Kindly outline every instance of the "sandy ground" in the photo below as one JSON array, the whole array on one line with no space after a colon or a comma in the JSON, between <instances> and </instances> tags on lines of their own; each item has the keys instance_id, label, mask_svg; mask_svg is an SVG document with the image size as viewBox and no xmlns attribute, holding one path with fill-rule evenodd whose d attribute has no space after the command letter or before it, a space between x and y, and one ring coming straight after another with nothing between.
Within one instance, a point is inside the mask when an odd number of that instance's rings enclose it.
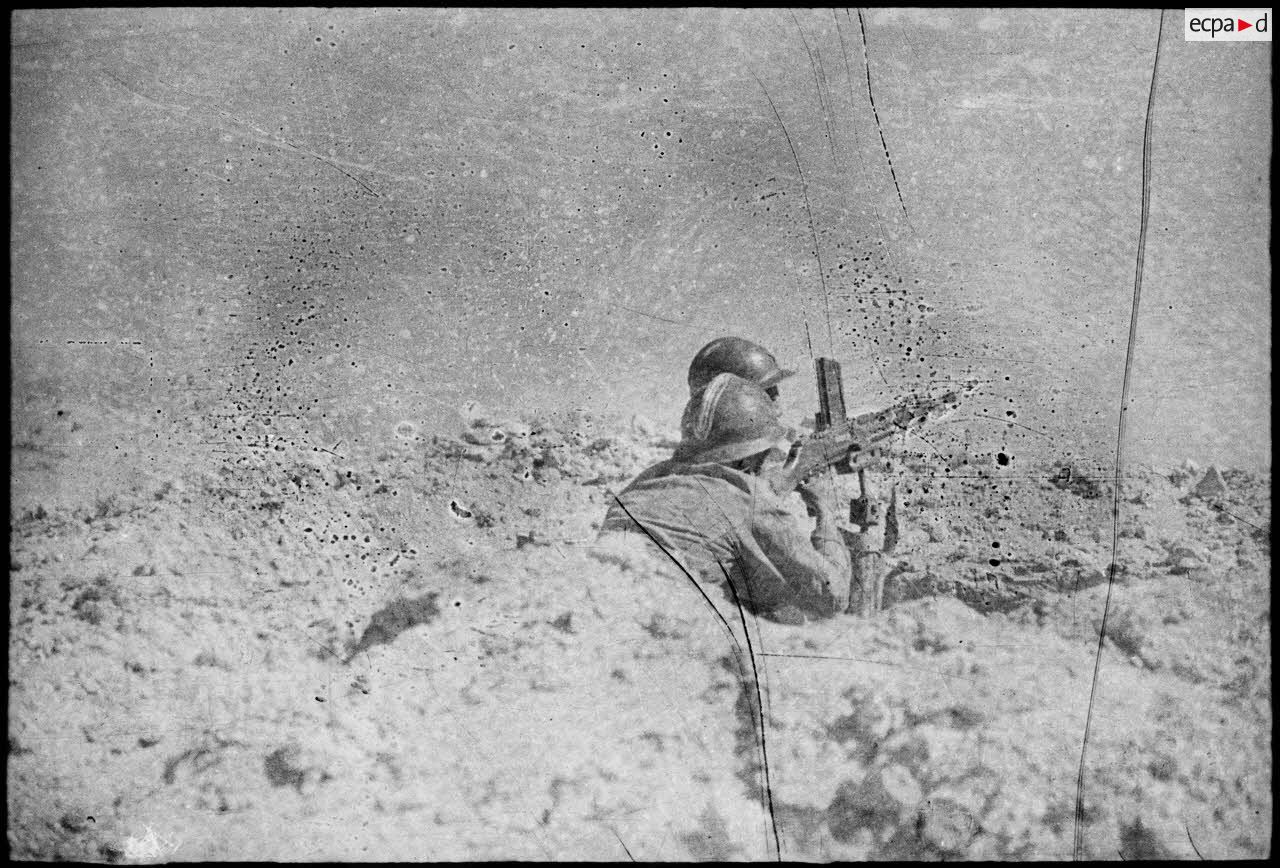
<instances>
[{"instance_id":1,"label":"sandy ground","mask_svg":"<svg viewBox=\"0 0 1280 868\"><path fill-rule=\"evenodd\" d=\"M1059 468L901 471L907 529L891 562L887 610L869 621L848 615L796 628L744 617L713 590L718 617L685 578L644 547L593 542L610 491L670 448L670 435L646 422L579 419L576 425L492 419L477 409L460 437L420 437L405 427L380 450L259 471L194 459L123 473L113 490L74 488L68 460L29 430L16 450L11 518L8 805L10 857L118 862L163 859L889 859L1069 859L1078 827L1084 856L1097 859L1265 857L1271 850L1270 478L1226 472L1227 494L1205 498L1190 494L1204 471L1135 469L1124 475L1119 547L1084 764L1082 815L1076 815L1077 780L1111 557L1109 481L1066 477Z\"/></svg>"},{"instance_id":2,"label":"sandy ground","mask_svg":"<svg viewBox=\"0 0 1280 868\"><path fill-rule=\"evenodd\" d=\"M11 17L11 517L8 811L11 857L47 859L428 859L1001 858L1264 857L1271 843L1270 473L1270 45L1186 43L1179 12L1149 10L211 9L22 9ZM839 359L851 413L974 382L965 410L900 445L928 456L896 472L904 523L881 616L786 627L745 618L645 552L594 545L610 492L670 450L672 432L630 414L679 419L688 358L725 333L758 339L799 375L782 390L786 419L813 418L813 356ZM1136 341L1129 338L1150 115L1148 230ZM1126 462L1113 547L1112 453L1127 369ZM1226 472L1225 494L1190 496L1208 467L1183 469L1184 457L1268 473Z\"/></svg>"}]
</instances>

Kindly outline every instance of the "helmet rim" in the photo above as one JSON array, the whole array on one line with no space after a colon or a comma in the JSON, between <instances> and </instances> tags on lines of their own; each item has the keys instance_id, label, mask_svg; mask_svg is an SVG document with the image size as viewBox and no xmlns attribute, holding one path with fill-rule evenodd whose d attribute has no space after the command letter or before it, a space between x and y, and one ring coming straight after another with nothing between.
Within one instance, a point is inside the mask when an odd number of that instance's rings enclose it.
<instances>
[{"instance_id":1,"label":"helmet rim","mask_svg":"<svg viewBox=\"0 0 1280 868\"><path fill-rule=\"evenodd\" d=\"M723 373L716 376L708 386L690 398L682 418L682 439L673 454L673 460L683 463L720 463L736 461L765 451L788 442L788 431L778 420L776 407L761 385L731 373ZM726 407L722 402L726 400L731 401Z\"/></svg>"},{"instance_id":2,"label":"helmet rim","mask_svg":"<svg viewBox=\"0 0 1280 868\"><path fill-rule=\"evenodd\" d=\"M782 369L778 364L776 357L763 346L751 340L735 336L724 336L713 340L700 349L690 365L687 378L691 395L703 390L719 373L731 373L757 384L766 389L774 387L782 380L793 375L794 371Z\"/></svg>"},{"instance_id":3,"label":"helmet rim","mask_svg":"<svg viewBox=\"0 0 1280 868\"><path fill-rule=\"evenodd\" d=\"M776 386L783 380L795 375L796 371L789 369L778 368L774 372L763 379L759 384L763 388L767 389Z\"/></svg>"}]
</instances>

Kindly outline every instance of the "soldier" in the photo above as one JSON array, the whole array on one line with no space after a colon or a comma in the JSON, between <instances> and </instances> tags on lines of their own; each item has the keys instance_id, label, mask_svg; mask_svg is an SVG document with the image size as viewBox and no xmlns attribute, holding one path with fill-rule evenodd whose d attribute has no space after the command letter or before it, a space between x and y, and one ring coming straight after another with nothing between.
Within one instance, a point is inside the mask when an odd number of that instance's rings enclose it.
<instances>
[{"instance_id":1,"label":"soldier","mask_svg":"<svg viewBox=\"0 0 1280 868\"><path fill-rule=\"evenodd\" d=\"M762 386L730 373L719 373L696 394L682 424L682 440L672 459L643 473L622 492L608 510L601 533L626 532L650 536L692 575L721 585L728 578L742 603L756 612L786 623L803 623L806 617L827 617L844 610L848 602L851 564L837 521L839 515L832 499L813 485L802 486L798 492L817 521L807 540L800 524L760 475L768 463L785 455L789 441L773 401Z\"/></svg>"},{"instance_id":2,"label":"soldier","mask_svg":"<svg viewBox=\"0 0 1280 868\"><path fill-rule=\"evenodd\" d=\"M691 396L683 411L681 426L683 431L692 414L697 412L699 394L718 374L729 373L752 382L761 387L772 401L777 402L779 397L778 383L796 372L781 368L772 354L755 342L740 337L726 336L715 339L700 349L690 364L687 378ZM665 473L671 461L665 461L644 470L633 482L639 482Z\"/></svg>"},{"instance_id":3,"label":"soldier","mask_svg":"<svg viewBox=\"0 0 1280 868\"><path fill-rule=\"evenodd\" d=\"M726 336L711 341L696 354L689 368L688 381L691 395L695 395L720 373L731 373L755 383L765 390L769 397L776 402L779 396L778 384L784 379L793 375L794 371L781 369L773 355L760 345L739 337Z\"/></svg>"}]
</instances>

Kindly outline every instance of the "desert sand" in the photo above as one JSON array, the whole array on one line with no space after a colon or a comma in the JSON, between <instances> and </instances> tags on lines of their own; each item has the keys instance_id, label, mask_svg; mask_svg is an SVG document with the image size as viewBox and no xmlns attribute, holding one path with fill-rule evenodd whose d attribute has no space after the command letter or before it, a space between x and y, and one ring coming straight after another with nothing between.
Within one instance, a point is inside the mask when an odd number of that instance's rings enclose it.
<instances>
[{"instance_id":1,"label":"desert sand","mask_svg":"<svg viewBox=\"0 0 1280 868\"><path fill-rule=\"evenodd\" d=\"M738 614L727 597L708 588L719 616L659 551L594 541L609 493L670 448L673 435L644 420L504 421L479 410L461 437L394 437L378 454L311 460L236 489L214 468L189 467L146 477L105 499L16 502L11 563L9 837L13 857L118 861L148 853L174 859L723 859L1070 858L1074 842L1078 768L1095 658L1100 664L1083 788L1082 853L1091 858L1255 858L1268 853L1271 833L1270 478L1227 471L1225 493L1194 495L1204 471L1135 469L1124 477L1125 514L1104 642L1097 646L1111 556L1111 483L1043 468L1033 485L993 463L970 474L899 470L904 528L880 614L786 626ZM47 473L55 459L35 441L16 452L18 473ZM381 525L394 498L415 503L413 529ZM395 550L398 570L380 583L364 564ZM1005 511L981 508L1002 485L1022 502ZM989 514L1025 516L998 527Z\"/></svg>"}]
</instances>

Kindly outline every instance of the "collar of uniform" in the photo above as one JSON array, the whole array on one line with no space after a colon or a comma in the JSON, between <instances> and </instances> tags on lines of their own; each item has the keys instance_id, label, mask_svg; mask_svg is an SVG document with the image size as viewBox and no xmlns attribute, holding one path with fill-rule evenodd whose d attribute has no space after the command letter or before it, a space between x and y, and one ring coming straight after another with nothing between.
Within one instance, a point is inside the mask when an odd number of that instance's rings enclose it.
<instances>
[{"instance_id":1,"label":"collar of uniform","mask_svg":"<svg viewBox=\"0 0 1280 868\"><path fill-rule=\"evenodd\" d=\"M674 476L705 476L725 480L746 492L753 494L770 491L760 478L726 465L712 462L702 463L683 463L670 460L654 467L654 473L647 478L651 480Z\"/></svg>"}]
</instances>

